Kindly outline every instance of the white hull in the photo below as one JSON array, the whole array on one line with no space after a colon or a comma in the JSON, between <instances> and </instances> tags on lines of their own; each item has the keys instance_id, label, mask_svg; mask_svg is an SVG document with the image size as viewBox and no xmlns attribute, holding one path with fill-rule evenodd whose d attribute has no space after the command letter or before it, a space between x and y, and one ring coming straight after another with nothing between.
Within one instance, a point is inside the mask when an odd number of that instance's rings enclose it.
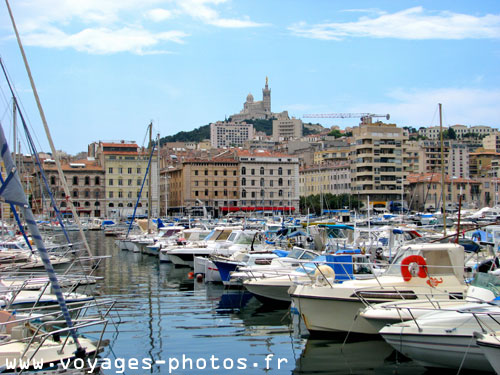
<instances>
[{"instance_id":1,"label":"white hull","mask_svg":"<svg viewBox=\"0 0 500 375\"><path fill-rule=\"evenodd\" d=\"M481 337L477 340L477 344L493 368L496 374L500 374L500 337L495 334L491 334L487 335L478 335Z\"/></svg>"},{"instance_id":2,"label":"white hull","mask_svg":"<svg viewBox=\"0 0 500 375\"><path fill-rule=\"evenodd\" d=\"M433 334L407 334L403 333L389 334L382 331L381 333L385 341L402 353L425 367L459 368L480 371L487 371L491 372L493 370L482 351L475 343L475 339L470 336L462 336L449 334L445 335Z\"/></svg>"},{"instance_id":3,"label":"white hull","mask_svg":"<svg viewBox=\"0 0 500 375\"><path fill-rule=\"evenodd\" d=\"M366 334L377 334L378 330L368 321L362 317L358 315L359 311L365 307L358 299L344 300L338 300L331 298L305 298L302 296L298 299L293 293L291 296L292 301L298 309L308 330L312 333L317 332L348 332Z\"/></svg>"},{"instance_id":4,"label":"white hull","mask_svg":"<svg viewBox=\"0 0 500 375\"><path fill-rule=\"evenodd\" d=\"M291 303L291 299L290 295L288 291L293 282L288 278L271 278L267 279L263 279L249 280L244 282L244 285L247 290L253 294L262 301L271 300L268 302L275 301Z\"/></svg>"}]
</instances>

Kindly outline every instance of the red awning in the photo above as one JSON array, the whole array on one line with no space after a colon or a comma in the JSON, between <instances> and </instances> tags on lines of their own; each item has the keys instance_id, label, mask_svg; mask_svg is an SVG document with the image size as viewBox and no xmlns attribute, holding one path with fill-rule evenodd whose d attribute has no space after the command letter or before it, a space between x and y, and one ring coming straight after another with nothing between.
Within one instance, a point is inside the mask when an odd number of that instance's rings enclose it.
<instances>
[{"instance_id":1,"label":"red awning","mask_svg":"<svg viewBox=\"0 0 500 375\"><path fill-rule=\"evenodd\" d=\"M252 207L254 206L242 207L227 207L223 206L225 207L220 207L220 210L224 212L234 212L241 211L245 212L262 211L295 211L295 207L285 206L258 206Z\"/></svg>"}]
</instances>

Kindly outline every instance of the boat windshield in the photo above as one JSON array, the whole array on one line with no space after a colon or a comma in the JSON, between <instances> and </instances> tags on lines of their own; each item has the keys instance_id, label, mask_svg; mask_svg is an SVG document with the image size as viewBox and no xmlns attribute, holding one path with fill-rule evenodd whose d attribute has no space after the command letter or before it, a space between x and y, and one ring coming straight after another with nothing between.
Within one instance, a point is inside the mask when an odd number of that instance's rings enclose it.
<instances>
[{"instance_id":1,"label":"boat windshield","mask_svg":"<svg viewBox=\"0 0 500 375\"><path fill-rule=\"evenodd\" d=\"M287 256L287 258L301 259L306 260L311 260L316 258L318 256L315 253L301 248L293 248Z\"/></svg>"},{"instance_id":2,"label":"boat windshield","mask_svg":"<svg viewBox=\"0 0 500 375\"><path fill-rule=\"evenodd\" d=\"M232 241L236 244L247 245L251 245L254 237L254 233L247 233L241 232L239 236L234 240ZM230 239L231 241L231 237L230 235Z\"/></svg>"},{"instance_id":3,"label":"boat windshield","mask_svg":"<svg viewBox=\"0 0 500 375\"><path fill-rule=\"evenodd\" d=\"M500 278L497 276L492 274L481 272L477 272L474 278L471 283L471 285L483 288L491 291L496 297L500 297Z\"/></svg>"}]
</instances>

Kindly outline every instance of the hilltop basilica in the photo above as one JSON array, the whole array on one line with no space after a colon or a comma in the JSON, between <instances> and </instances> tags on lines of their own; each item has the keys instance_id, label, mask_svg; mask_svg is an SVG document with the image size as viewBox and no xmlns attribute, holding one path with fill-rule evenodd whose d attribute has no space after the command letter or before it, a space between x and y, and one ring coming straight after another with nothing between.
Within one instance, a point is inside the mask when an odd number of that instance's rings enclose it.
<instances>
[{"instance_id":1,"label":"hilltop basilica","mask_svg":"<svg viewBox=\"0 0 500 375\"><path fill-rule=\"evenodd\" d=\"M274 115L271 111L271 91L268 87L268 78L266 78L265 88L262 89L263 97L263 101L254 101L253 94L249 93L244 104L244 108L239 114L235 114L230 117L233 122L241 122L248 119L266 119L270 118Z\"/></svg>"}]
</instances>

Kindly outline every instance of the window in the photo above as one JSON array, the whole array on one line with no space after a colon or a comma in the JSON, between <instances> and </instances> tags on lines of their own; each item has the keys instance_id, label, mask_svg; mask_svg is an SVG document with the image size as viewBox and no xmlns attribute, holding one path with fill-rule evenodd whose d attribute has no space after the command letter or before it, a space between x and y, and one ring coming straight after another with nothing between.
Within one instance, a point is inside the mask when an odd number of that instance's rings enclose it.
<instances>
[{"instance_id":1,"label":"window","mask_svg":"<svg viewBox=\"0 0 500 375\"><path fill-rule=\"evenodd\" d=\"M280 178L278 180L278 186L283 186L283 180L284 179Z\"/></svg>"},{"instance_id":2,"label":"window","mask_svg":"<svg viewBox=\"0 0 500 375\"><path fill-rule=\"evenodd\" d=\"M84 195L85 198L89 198L90 196L90 191L89 190L85 190Z\"/></svg>"},{"instance_id":3,"label":"window","mask_svg":"<svg viewBox=\"0 0 500 375\"><path fill-rule=\"evenodd\" d=\"M50 183L51 185L55 185L56 184L56 180L55 176L51 176L50 179Z\"/></svg>"},{"instance_id":4,"label":"window","mask_svg":"<svg viewBox=\"0 0 500 375\"><path fill-rule=\"evenodd\" d=\"M260 167L260 175L264 175L264 167Z\"/></svg>"},{"instance_id":5,"label":"window","mask_svg":"<svg viewBox=\"0 0 500 375\"><path fill-rule=\"evenodd\" d=\"M241 180L241 184L242 186L246 186L246 178L243 177Z\"/></svg>"},{"instance_id":6,"label":"window","mask_svg":"<svg viewBox=\"0 0 500 375\"><path fill-rule=\"evenodd\" d=\"M214 181L214 185L215 187L218 186L218 181Z\"/></svg>"},{"instance_id":7,"label":"window","mask_svg":"<svg viewBox=\"0 0 500 375\"><path fill-rule=\"evenodd\" d=\"M291 169L288 169L287 173L288 171L288 175L291 175L292 171Z\"/></svg>"},{"instance_id":8,"label":"window","mask_svg":"<svg viewBox=\"0 0 500 375\"><path fill-rule=\"evenodd\" d=\"M128 174L132 174L132 168L128 168Z\"/></svg>"},{"instance_id":9,"label":"window","mask_svg":"<svg viewBox=\"0 0 500 375\"><path fill-rule=\"evenodd\" d=\"M244 175L246 174L246 167L243 166L241 170L241 174Z\"/></svg>"},{"instance_id":10,"label":"window","mask_svg":"<svg viewBox=\"0 0 500 375\"><path fill-rule=\"evenodd\" d=\"M223 174L225 176L227 176L227 171L228 170L224 169Z\"/></svg>"},{"instance_id":11,"label":"window","mask_svg":"<svg viewBox=\"0 0 500 375\"><path fill-rule=\"evenodd\" d=\"M281 197L283 196L283 190L279 190L278 192L278 196Z\"/></svg>"},{"instance_id":12,"label":"window","mask_svg":"<svg viewBox=\"0 0 500 375\"><path fill-rule=\"evenodd\" d=\"M244 188L242 191L242 198L246 198L246 191Z\"/></svg>"},{"instance_id":13,"label":"window","mask_svg":"<svg viewBox=\"0 0 500 375\"><path fill-rule=\"evenodd\" d=\"M131 186L132 184L132 179L128 179L128 186Z\"/></svg>"},{"instance_id":14,"label":"window","mask_svg":"<svg viewBox=\"0 0 500 375\"><path fill-rule=\"evenodd\" d=\"M118 193L118 198L123 198L123 193L124 192L120 191Z\"/></svg>"},{"instance_id":15,"label":"window","mask_svg":"<svg viewBox=\"0 0 500 375\"><path fill-rule=\"evenodd\" d=\"M252 168L251 171L251 175L255 175L255 169Z\"/></svg>"},{"instance_id":16,"label":"window","mask_svg":"<svg viewBox=\"0 0 500 375\"><path fill-rule=\"evenodd\" d=\"M208 171L206 168L204 171L204 175L207 176L208 175Z\"/></svg>"},{"instance_id":17,"label":"window","mask_svg":"<svg viewBox=\"0 0 500 375\"><path fill-rule=\"evenodd\" d=\"M108 173L112 174L113 173L113 169L114 168L110 167L109 166Z\"/></svg>"},{"instance_id":18,"label":"window","mask_svg":"<svg viewBox=\"0 0 500 375\"><path fill-rule=\"evenodd\" d=\"M278 175L282 175L283 173L282 167L279 167L278 170Z\"/></svg>"},{"instance_id":19,"label":"window","mask_svg":"<svg viewBox=\"0 0 500 375\"><path fill-rule=\"evenodd\" d=\"M86 185L90 185L90 178L89 176L85 176L84 184Z\"/></svg>"},{"instance_id":20,"label":"window","mask_svg":"<svg viewBox=\"0 0 500 375\"><path fill-rule=\"evenodd\" d=\"M141 184L141 180L139 179L137 179L137 186L140 186Z\"/></svg>"},{"instance_id":21,"label":"window","mask_svg":"<svg viewBox=\"0 0 500 375\"><path fill-rule=\"evenodd\" d=\"M97 176L95 178L94 184L96 185L100 185L100 178L101 177Z\"/></svg>"},{"instance_id":22,"label":"window","mask_svg":"<svg viewBox=\"0 0 500 375\"><path fill-rule=\"evenodd\" d=\"M227 180L224 180L223 183L224 186L227 186Z\"/></svg>"},{"instance_id":23,"label":"window","mask_svg":"<svg viewBox=\"0 0 500 375\"><path fill-rule=\"evenodd\" d=\"M269 181L270 187L273 187L273 180L271 180Z\"/></svg>"},{"instance_id":24,"label":"window","mask_svg":"<svg viewBox=\"0 0 500 375\"><path fill-rule=\"evenodd\" d=\"M129 198L132 198L132 193L130 190L127 194L128 199Z\"/></svg>"},{"instance_id":25,"label":"window","mask_svg":"<svg viewBox=\"0 0 500 375\"><path fill-rule=\"evenodd\" d=\"M262 189L260 192L260 197L263 198L264 198L265 194L265 191Z\"/></svg>"},{"instance_id":26,"label":"window","mask_svg":"<svg viewBox=\"0 0 500 375\"><path fill-rule=\"evenodd\" d=\"M264 178L261 178L260 181L260 186L263 187L264 187Z\"/></svg>"},{"instance_id":27,"label":"window","mask_svg":"<svg viewBox=\"0 0 500 375\"><path fill-rule=\"evenodd\" d=\"M121 167L118 168L118 172L119 174L123 173L123 168Z\"/></svg>"},{"instance_id":28,"label":"window","mask_svg":"<svg viewBox=\"0 0 500 375\"><path fill-rule=\"evenodd\" d=\"M121 186L123 185L123 181L120 177L120 179L118 179L118 185Z\"/></svg>"},{"instance_id":29,"label":"window","mask_svg":"<svg viewBox=\"0 0 500 375\"><path fill-rule=\"evenodd\" d=\"M194 194L196 197L199 196L199 192L196 190L195 189Z\"/></svg>"},{"instance_id":30,"label":"window","mask_svg":"<svg viewBox=\"0 0 500 375\"><path fill-rule=\"evenodd\" d=\"M78 191L76 190L73 191L73 196L74 198L78 198Z\"/></svg>"},{"instance_id":31,"label":"window","mask_svg":"<svg viewBox=\"0 0 500 375\"><path fill-rule=\"evenodd\" d=\"M109 194L109 198L113 198L113 191L110 191Z\"/></svg>"},{"instance_id":32,"label":"window","mask_svg":"<svg viewBox=\"0 0 500 375\"><path fill-rule=\"evenodd\" d=\"M141 169L139 166L137 169L137 174L140 174L141 173Z\"/></svg>"},{"instance_id":33,"label":"window","mask_svg":"<svg viewBox=\"0 0 500 375\"><path fill-rule=\"evenodd\" d=\"M72 178L73 182L73 185L78 185L78 178L77 176L73 176L73 180Z\"/></svg>"},{"instance_id":34,"label":"window","mask_svg":"<svg viewBox=\"0 0 500 375\"><path fill-rule=\"evenodd\" d=\"M195 176L198 176L198 170L195 170L194 172Z\"/></svg>"},{"instance_id":35,"label":"window","mask_svg":"<svg viewBox=\"0 0 500 375\"><path fill-rule=\"evenodd\" d=\"M100 195L100 193L97 189L97 191L95 191L95 198L98 199Z\"/></svg>"},{"instance_id":36,"label":"window","mask_svg":"<svg viewBox=\"0 0 500 375\"><path fill-rule=\"evenodd\" d=\"M109 179L108 184L109 186L113 186L113 179Z\"/></svg>"}]
</instances>

